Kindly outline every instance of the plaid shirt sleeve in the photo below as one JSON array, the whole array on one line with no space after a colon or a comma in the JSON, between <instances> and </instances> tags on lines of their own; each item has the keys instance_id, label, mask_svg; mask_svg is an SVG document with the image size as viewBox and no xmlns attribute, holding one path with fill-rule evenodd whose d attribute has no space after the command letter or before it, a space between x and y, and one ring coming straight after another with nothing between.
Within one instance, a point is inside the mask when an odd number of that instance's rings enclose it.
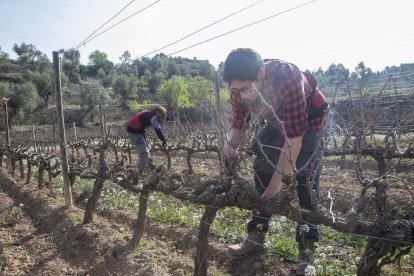
<instances>
[{"instance_id":1,"label":"plaid shirt sleeve","mask_svg":"<svg viewBox=\"0 0 414 276\"><path fill-rule=\"evenodd\" d=\"M231 128L241 130L246 116L246 112L243 108L241 104L241 98L240 93L230 93L230 100L232 108L232 119Z\"/></svg>"}]
</instances>

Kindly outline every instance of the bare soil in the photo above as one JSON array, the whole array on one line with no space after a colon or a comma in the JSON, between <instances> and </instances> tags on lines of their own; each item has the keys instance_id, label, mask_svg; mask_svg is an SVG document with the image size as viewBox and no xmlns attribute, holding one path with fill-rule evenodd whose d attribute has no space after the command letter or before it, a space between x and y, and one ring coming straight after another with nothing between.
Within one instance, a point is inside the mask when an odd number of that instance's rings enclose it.
<instances>
[{"instance_id":1,"label":"bare soil","mask_svg":"<svg viewBox=\"0 0 414 276\"><path fill-rule=\"evenodd\" d=\"M64 201L61 196L51 195L45 190L39 190L35 184L31 183L27 185L17 179L13 179L3 173L0 177L0 215L2 219L0 225L0 275L152 275L192 275L193 259L197 237L197 231L186 228L155 222L148 221L145 232L138 249L126 255L120 259L115 258L112 254L114 247L118 244L123 244L131 237L134 218L127 214L115 210L99 215L94 223L85 225L81 223L83 216L83 210L75 206L71 211L65 208ZM211 254L209 264L209 275L289 275L293 266L282 262L268 256L253 258L248 261L233 261L225 254L226 246L217 242L216 237L211 237ZM252 268L255 272L251 274Z\"/></svg>"}]
</instances>

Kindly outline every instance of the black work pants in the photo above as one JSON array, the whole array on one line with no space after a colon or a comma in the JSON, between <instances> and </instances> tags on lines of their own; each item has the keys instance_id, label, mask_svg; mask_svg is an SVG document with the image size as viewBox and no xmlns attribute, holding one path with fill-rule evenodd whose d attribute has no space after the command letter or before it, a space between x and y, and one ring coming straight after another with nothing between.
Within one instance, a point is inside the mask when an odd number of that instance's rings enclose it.
<instances>
[{"instance_id":1,"label":"black work pants","mask_svg":"<svg viewBox=\"0 0 414 276\"><path fill-rule=\"evenodd\" d=\"M309 165L295 177L298 183L297 189L300 207L304 209L311 210L313 209L311 192L309 188L308 179L311 173L315 173L313 189L317 197L319 194L319 177L320 171L318 168L316 171L312 172ZM305 134L302 141L302 146L296 162L296 168L299 169L305 165L311 157L316 147L318 136L317 130ZM267 232L269 228L269 222L271 215L259 210L259 211L252 211L252 218L247 227L248 232L255 230L263 231ZM255 177L254 175L255 186L260 195L263 193L269 184L273 174L268 172L260 171L260 167L255 167ZM306 223L302 222L298 224L296 231L296 240L299 242L304 234L306 239L319 240L319 234L317 228L311 225L308 225L309 231L302 231L303 227ZM313 166L317 168L319 166Z\"/></svg>"}]
</instances>

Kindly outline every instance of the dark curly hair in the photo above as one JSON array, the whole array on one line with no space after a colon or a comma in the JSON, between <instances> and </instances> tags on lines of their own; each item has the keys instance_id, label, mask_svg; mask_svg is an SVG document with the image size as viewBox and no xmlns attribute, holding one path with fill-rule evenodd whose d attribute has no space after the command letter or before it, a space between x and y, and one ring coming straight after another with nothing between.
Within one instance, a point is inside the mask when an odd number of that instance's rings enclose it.
<instances>
[{"instance_id":1,"label":"dark curly hair","mask_svg":"<svg viewBox=\"0 0 414 276\"><path fill-rule=\"evenodd\" d=\"M228 83L230 83L234 80L249 81L257 81L259 70L265 66L259 54L255 50L248 48L237 48L239 49L232 50L226 59L224 65L224 71L223 80Z\"/></svg>"}]
</instances>

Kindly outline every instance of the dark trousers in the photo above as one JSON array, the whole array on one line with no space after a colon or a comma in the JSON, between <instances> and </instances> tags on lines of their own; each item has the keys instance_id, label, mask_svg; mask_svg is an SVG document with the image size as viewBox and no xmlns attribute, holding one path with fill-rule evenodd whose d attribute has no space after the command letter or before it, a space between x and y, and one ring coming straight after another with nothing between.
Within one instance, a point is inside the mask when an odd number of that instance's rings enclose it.
<instances>
[{"instance_id":1,"label":"dark trousers","mask_svg":"<svg viewBox=\"0 0 414 276\"><path fill-rule=\"evenodd\" d=\"M310 165L296 176L297 184L297 189L300 207L304 209L311 210L313 209L312 200L312 196L308 184L311 174L317 174L313 177L314 179L313 190L316 197L319 196L319 178L320 170L311 171ZM311 157L316 147L317 140L318 136L316 130L315 132L307 134L303 137L301 150L296 161L296 168L299 169L303 167ZM271 215L259 210L259 211L252 211L252 219L248 224L247 229L249 233L254 230L258 230L267 232L269 228L269 223ZM263 193L268 185L274 173L260 171L260 167L256 167L254 176L255 186L260 195ZM302 231L305 224L306 223L302 222L297 225L296 232L296 239L298 242L304 237L308 239L317 241L319 238L319 234L316 226L308 225L309 231ZM313 166L314 168L318 168L318 166Z\"/></svg>"}]
</instances>

